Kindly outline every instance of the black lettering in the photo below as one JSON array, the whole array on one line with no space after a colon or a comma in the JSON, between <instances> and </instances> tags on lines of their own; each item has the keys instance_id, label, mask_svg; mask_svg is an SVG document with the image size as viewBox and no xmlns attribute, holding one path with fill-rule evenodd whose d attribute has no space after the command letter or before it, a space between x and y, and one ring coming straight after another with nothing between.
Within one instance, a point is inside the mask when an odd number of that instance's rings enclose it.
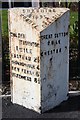
<instances>
[{"instance_id":1,"label":"black lettering","mask_svg":"<svg viewBox=\"0 0 80 120\"><path fill-rule=\"evenodd\" d=\"M26 55L26 60L28 60L27 56Z\"/></svg>"},{"instance_id":2,"label":"black lettering","mask_svg":"<svg viewBox=\"0 0 80 120\"><path fill-rule=\"evenodd\" d=\"M20 41L19 39L19 43L21 46L23 41L21 39Z\"/></svg>"},{"instance_id":3,"label":"black lettering","mask_svg":"<svg viewBox=\"0 0 80 120\"><path fill-rule=\"evenodd\" d=\"M25 34L23 34L23 38L25 38Z\"/></svg>"},{"instance_id":4,"label":"black lettering","mask_svg":"<svg viewBox=\"0 0 80 120\"><path fill-rule=\"evenodd\" d=\"M18 33L18 38L20 38L20 33Z\"/></svg>"},{"instance_id":5,"label":"black lettering","mask_svg":"<svg viewBox=\"0 0 80 120\"><path fill-rule=\"evenodd\" d=\"M43 56L43 52L41 52L41 56Z\"/></svg>"},{"instance_id":6,"label":"black lettering","mask_svg":"<svg viewBox=\"0 0 80 120\"><path fill-rule=\"evenodd\" d=\"M14 64L22 66L26 66L28 68L35 69L35 65L30 64L26 64L22 62L14 61L12 59L11 63L12 61L12 64Z\"/></svg>"},{"instance_id":7,"label":"black lettering","mask_svg":"<svg viewBox=\"0 0 80 120\"><path fill-rule=\"evenodd\" d=\"M36 43L35 47L39 47L39 43Z\"/></svg>"},{"instance_id":8,"label":"black lettering","mask_svg":"<svg viewBox=\"0 0 80 120\"><path fill-rule=\"evenodd\" d=\"M17 53L17 58L19 58L19 55Z\"/></svg>"},{"instance_id":9,"label":"black lettering","mask_svg":"<svg viewBox=\"0 0 80 120\"><path fill-rule=\"evenodd\" d=\"M51 12L51 9L49 9L49 12Z\"/></svg>"},{"instance_id":10,"label":"black lettering","mask_svg":"<svg viewBox=\"0 0 80 120\"><path fill-rule=\"evenodd\" d=\"M19 79L21 79L21 75L19 75Z\"/></svg>"},{"instance_id":11,"label":"black lettering","mask_svg":"<svg viewBox=\"0 0 80 120\"><path fill-rule=\"evenodd\" d=\"M33 21L29 19L28 23L31 24L32 22Z\"/></svg>"},{"instance_id":12,"label":"black lettering","mask_svg":"<svg viewBox=\"0 0 80 120\"><path fill-rule=\"evenodd\" d=\"M56 49L56 53L58 53L58 49Z\"/></svg>"},{"instance_id":13,"label":"black lettering","mask_svg":"<svg viewBox=\"0 0 80 120\"><path fill-rule=\"evenodd\" d=\"M63 37L63 32L62 35Z\"/></svg>"},{"instance_id":14,"label":"black lettering","mask_svg":"<svg viewBox=\"0 0 80 120\"><path fill-rule=\"evenodd\" d=\"M26 41L23 41L23 45L26 45Z\"/></svg>"},{"instance_id":15,"label":"black lettering","mask_svg":"<svg viewBox=\"0 0 80 120\"><path fill-rule=\"evenodd\" d=\"M65 49L67 49L67 46L65 46Z\"/></svg>"},{"instance_id":16,"label":"black lettering","mask_svg":"<svg viewBox=\"0 0 80 120\"><path fill-rule=\"evenodd\" d=\"M42 17L44 16L40 15L40 19L44 18Z\"/></svg>"},{"instance_id":17,"label":"black lettering","mask_svg":"<svg viewBox=\"0 0 80 120\"><path fill-rule=\"evenodd\" d=\"M24 69L24 73L26 74L26 69Z\"/></svg>"},{"instance_id":18,"label":"black lettering","mask_svg":"<svg viewBox=\"0 0 80 120\"><path fill-rule=\"evenodd\" d=\"M21 76L21 78L26 80L26 76Z\"/></svg>"},{"instance_id":19,"label":"black lettering","mask_svg":"<svg viewBox=\"0 0 80 120\"><path fill-rule=\"evenodd\" d=\"M59 52L61 52L61 48L60 47Z\"/></svg>"},{"instance_id":20,"label":"black lettering","mask_svg":"<svg viewBox=\"0 0 80 120\"><path fill-rule=\"evenodd\" d=\"M51 34L52 35L51 33L49 36L49 38L52 38Z\"/></svg>"},{"instance_id":21,"label":"black lettering","mask_svg":"<svg viewBox=\"0 0 80 120\"><path fill-rule=\"evenodd\" d=\"M14 54L14 58L16 58L16 54Z\"/></svg>"},{"instance_id":22,"label":"black lettering","mask_svg":"<svg viewBox=\"0 0 80 120\"><path fill-rule=\"evenodd\" d=\"M15 75L15 73L12 73L12 77L16 76Z\"/></svg>"},{"instance_id":23,"label":"black lettering","mask_svg":"<svg viewBox=\"0 0 80 120\"><path fill-rule=\"evenodd\" d=\"M19 48L20 52L22 52L22 48Z\"/></svg>"},{"instance_id":24,"label":"black lettering","mask_svg":"<svg viewBox=\"0 0 80 120\"><path fill-rule=\"evenodd\" d=\"M39 64L36 68L39 70L40 69L39 66Z\"/></svg>"},{"instance_id":25,"label":"black lettering","mask_svg":"<svg viewBox=\"0 0 80 120\"><path fill-rule=\"evenodd\" d=\"M24 49L24 54L25 52L25 47Z\"/></svg>"},{"instance_id":26,"label":"black lettering","mask_svg":"<svg viewBox=\"0 0 80 120\"><path fill-rule=\"evenodd\" d=\"M49 52L48 50L48 54L49 56Z\"/></svg>"},{"instance_id":27,"label":"black lettering","mask_svg":"<svg viewBox=\"0 0 80 120\"><path fill-rule=\"evenodd\" d=\"M57 35L57 34L54 35L56 39Z\"/></svg>"},{"instance_id":28,"label":"black lettering","mask_svg":"<svg viewBox=\"0 0 80 120\"><path fill-rule=\"evenodd\" d=\"M46 39L48 39L48 35L46 35Z\"/></svg>"},{"instance_id":29,"label":"black lettering","mask_svg":"<svg viewBox=\"0 0 80 120\"><path fill-rule=\"evenodd\" d=\"M18 51L18 46L16 46L16 50Z\"/></svg>"},{"instance_id":30,"label":"black lettering","mask_svg":"<svg viewBox=\"0 0 80 120\"><path fill-rule=\"evenodd\" d=\"M13 67L12 65L12 69L13 71Z\"/></svg>"},{"instance_id":31,"label":"black lettering","mask_svg":"<svg viewBox=\"0 0 80 120\"><path fill-rule=\"evenodd\" d=\"M66 34L64 31L64 36L65 38Z\"/></svg>"},{"instance_id":32,"label":"black lettering","mask_svg":"<svg viewBox=\"0 0 80 120\"><path fill-rule=\"evenodd\" d=\"M16 74L16 77L18 77L18 74Z\"/></svg>"},{"instance_id":33,"label":"black lettering","mask_svg":"<svg viewBox=\"0 0 80 120\"><path fill-rule=\"evenodd\" d=\"M37 70L36 75L38 78L39 76L39 72Z\"/></svg>"},{"instance_id":34,"label":"black lettering","mask_svg":"<svg viewBox=\"0 0 80 120\"><path fill-rule=\"evenodd\" d=\"M37 78L34 78L34 82L37 83Z\"/></svg>"},{"instance_id":35,"label":"black lettering","mask_svg":"<svg viewBox=\"0 0 80 120\"><path fill-rule=\"evenodd\" d=\"M55 52L55 49L53 49L53 52Z\"/></svg>"},{"instance_id":36,"label":"black lettering","mask_svg":"<svg viewBox=\"0 0 80 120\"><path fill-rule=\"evenodd\" d=\"M17 37L17 34L16 33L10 32L10 35L13 37Z\"/></svg>"},{"instance_id":37,"label":"black lettering","mask_svg":"<svg viewBox=\"0 0 80 120\"><path fill-rule=\"evenodd\" d=\"M56 44L58 44L57 41L56 39Z\"/></svg>"},{"instance_id":38,"label":"black lettering","mask_svg":"<svg viewBox=\"0 0 80 120\"><path fill-rule=\"evenodd\" d=\"M18 73L19 72L19 68L17 68Z\"/></svg>"},{"instance_id":39,"label":"black lettering","mask_svg":"<svg viewBox=\"0 0 80 120\"><path fill-rule=\"evenodd\" d=\"M31 48L29 53L32 54L32 50Z\"/></svg>"},{"instance_id":40,"label":"black lettering","mask_svg":"<svg viewBox=\"0 0 80 120\"><path fill-rule=\"evenodd\" d=\"M18 56L21 58L21 55Z\"/></svg>"},{"instance_id":41,"label":"black lettering","mask_svg":"<svg viewBox=\"0 0 80 120\"><path fill-rule=\"evenodd\" d=\"M58 39L58 34L56 34L56 35Z\"/></svg>"},{"instance_id":42,"label":"black lettering","mask_svg":"<svg viewBox=\"0 0 80 120\"><path fill-rule=\"evenodd\" d=\"M44 11L42 8L41 10L42 14Z\"/></svg>"},{"instance_id":43,"label":"black lettering","mask_svg":"<svg viewBox=\"0 0 80 120\"><path fill-rule=\"evenodd\" d=\"M37 47L39 47L39 43L26 41L23 41L23 45L27 45Z\"/></svg>"},{"instance_id":44,"label":"black lettering","mask_svg":"<svg viewBox=\"0 0 80 120\"><path fill-rule=\"evenodd\" d=\"M59 36L61 36L61 33L59 33Z\"/></svg>"},{"instance_id":45,"label":"black lettering","mask_svg":"<svg viewBox=\"0 0 80 120\"><path fill-rule=\"evenodd\" d=\"M24 66L26 65L22 62L19 62L19 65Z\"/></svg>"},{"instance_id":46,"label":"black lettering","mask_svg":"<svg viewBox=\"0 0 80 120\"><path fill-rule=\"evenodd\" d=\"M28 61L31 61L31 57L28 57Z\"/></svg>"},{"instance_id":47,"label":"black lettering","mask_svg":"<svg viewBox=\"0 0 80 120\"><path fill-rule=\"evenodd\" d=\"M22 71L23 73L23 68Z\"/></svg>"},{"instance_id":48,"label":"black lettering","mask_svg":"<svg viewBox=\"0 0 80 120\"><path fill-rule=\"evenodd\" d=\"M24 56L22 56L23 61L24 60Z\"/></svg>"},{"instance_id":49,"label":"black lettering","mask_svg":"<svg viewBox=\"0 0 80 120\"><path fill-rule=\"evenodd\" d=\"M44 55L47 55L47 52L45 50Z\"/></svg>"},{"instance_id":50,"label":"black lettering","mask_svg":"<svg viewBox=\"0 0 80 120\"><path fill-rule=\"evenodd\" d=\"M39 64L39 57L35 57L34 60L34 62L38 62Z\"/></svg>"},{"instance_id":51,"label":"black lettering","mask_svg":"<svg viewBox=\"0 0 80 120\"><path fill-rule=\"evenodd\" d=\"M60 40L58 40L59 45L60 44Z\"/></svg>"},{"instance_id":52,"label":"black lettering","mask_svg":"<svg viewBox=\"0 0 80 120\"><path fill-rule=\"evenodd\" d=\"M38 84L40 84L40 78L38 78Z\"/></svg>"},{"instance_id":53,"label":"black lettering","mask_svg":"<svg viewBox=\"0 0 80 120\"><path fill-rule=\"evenodd\" d=\"M26 47L26 51L28 54L28 49Z\"/></svg>"},{"instance_id":54,"label":"black lettering","mask_svg":"<svg viewBox=\"0 0 80 120\"><path fill-rule=\"evenodd\" d=\"M16 67L14 67L15 72L16 71Z\"/></svg>"},{"instance_id":55,"label":"black lettering","mask_svg":"<svg viewBox=\"0 0 80 120\"><path fill-rule=\"evenodd\" d=\"M54 43L54 41L51 41L52 46Z\"/></svg>"},{"instance_id":56,"label":"black lettering","mask_svg":"<svg viewBox=\"0 0 80 120\"><path fill-rule=\"evenodd\" d=\"M18 33L18 38L25 38L25 35L22 33Z\"/></svg>"},{"instance_id":57,"label":"black lettering","mask_svg":"<svg viewBox=\"0 0 80 120\"><path fill-rule=\"evenodd\" d=\"M68 32L66 32L66 35L68 35Z\"/></svg>"},{"instance_id":58,"label":"black lettering","mask_svg":"<svg viewBox=\"0 0 80 120\"><path fill-rule=\"evenodd\" d=\"M51 49L51 53L52 55L52 51Z\"/></svg>"},{"instance_id":59,"label":"black lettering","mask_svg":"<svg viewBox=\"0 0 80 120\"><path fill-rule=\"evenodd\" d=\"M31 77L27 77L27 80L30 81L31 81Z\"/></svg>"},{"instance_id":60,"label":"black lettering","mask_svg":"<svg viewBox=\"0 0 80 120\"><path fill-rule=\"evenodd\" d=\"M29 73L28 69L27 71L26 71L28 75Z\"/></svg>"},{"instance_id":61,"label":"black lettering","mask_svg":"<svg viewBox=\"0 0 80 120\"><path fill-rule=\"evenodd\" d=\"M48 41L48 45L50 45L50 41Z\"/></svg>"},{"instance_id":62,"label":"black lettering","mask_svg":"<svg viewBox=\"0 0 80 120\"><path fill-rule=\"evenodd\" d=\"M37 62L37 58L34 58L34 62Z\"/></svg>"}]
</instances>

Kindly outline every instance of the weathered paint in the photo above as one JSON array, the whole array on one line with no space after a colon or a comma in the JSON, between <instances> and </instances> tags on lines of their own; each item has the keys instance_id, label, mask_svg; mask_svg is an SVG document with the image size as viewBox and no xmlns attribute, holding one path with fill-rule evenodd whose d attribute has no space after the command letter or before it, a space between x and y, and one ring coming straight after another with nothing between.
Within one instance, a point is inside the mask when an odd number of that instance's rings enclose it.
<instances>
[{"instance_id":1,"label":"weathered paint","mask_svg":"<svg viewBox=\"0 0 80 120\"><path fill-rule=\"evenodd\" d=\"M13 9L9 9L9 32L10 50L10 54L11 58L10 61L10 65L11 85L11 94L12 102L15 103L25 106L25 107L36 111L40 113L50 109L61 103L62 101L67 99L68 87L69 66L69 35L68 31L69 25L69 9L63 8L11 8Z\"/></svg>"}]
</instances>

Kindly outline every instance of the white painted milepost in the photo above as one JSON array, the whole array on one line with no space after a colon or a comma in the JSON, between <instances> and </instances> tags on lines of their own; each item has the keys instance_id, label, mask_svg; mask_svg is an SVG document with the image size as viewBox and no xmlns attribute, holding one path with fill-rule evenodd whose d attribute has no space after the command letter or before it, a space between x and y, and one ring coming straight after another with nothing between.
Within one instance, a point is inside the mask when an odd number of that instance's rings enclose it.
<instances>
[{"instance_id":1,"label":"white painted milepost","mask_svg":"<svg viewBox=\"0 0 80 120\"><path fill-rule=\"evenodd\" d=\"M61 103L62 101L67 100L68 96L67 97L68 92L69 68L69 9L65 8L47 8L49 7L43 8L36 8L31 7L29 8L13 8L9 9L8 13L9 19L9 36L10 56L10 69L11 89L11 100L12 102L26 107L27 108L34 110L40 113L44 112L53 108Z\"/></svg>"}]
</instances>

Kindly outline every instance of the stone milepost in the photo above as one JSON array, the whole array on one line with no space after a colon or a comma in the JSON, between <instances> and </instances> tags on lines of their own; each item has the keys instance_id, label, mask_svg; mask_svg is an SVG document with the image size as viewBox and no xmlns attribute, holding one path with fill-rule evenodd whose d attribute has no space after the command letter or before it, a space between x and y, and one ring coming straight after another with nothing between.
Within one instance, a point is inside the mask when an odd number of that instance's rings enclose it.
<instances>
[{"instance_id":1,"label":"stone milepost","mask_svg":"<svg viewBox=\"0 0 80 120\"><path fill-rule=\"evenodd\" d=\"M69 9L65 8L12 8L8 10L9 26L9 35L10 55L10 70L11 88L11 101L14 103L25 106L27 108L32 109L40 113L50 109L61 103L62 101L67 99L68 88L69 64L69 35L68 31L69 25Z\"/></svg>"}]
</instances>

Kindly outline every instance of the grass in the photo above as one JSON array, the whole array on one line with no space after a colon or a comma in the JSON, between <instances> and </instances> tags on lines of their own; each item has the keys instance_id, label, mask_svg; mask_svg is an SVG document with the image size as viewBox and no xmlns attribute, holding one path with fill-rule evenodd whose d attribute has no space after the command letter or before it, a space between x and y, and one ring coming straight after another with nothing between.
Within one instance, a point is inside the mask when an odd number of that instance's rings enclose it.
<instances>
[{"instance_id":1,"label":"grass","mask_svg":"<svg viewBox=\"0 0 80 120\"><path fill-rule=\"evenodd\" d=\"M3 37L7 37L8 35L8 10L2 10L2 35Z\"/></svg>"},{"instance_id":2,"label":"grass","mask_svg":"<svg viewBox=\"0 0 80 120\"><path fill-rule=\"evenodd\" d=\"M75 21L78 21L78 12L72 12L71 10L70 15L70 48L76 48L77 50L78 46L78 29L77 22L75 25ZM74 28L73 26L74 24Z\"/></svg>"},{"instance_id":3,"label":"grass","mask_svg":"<svg viewBox=\"0 0 80 120\"><path fill-rule=\"evenodd\" d=\"M70 15L70 25L73 25L75 21L78 21L78 12L72 12L71 10Z\"/></svg>"},{"instance_id":4,"label":"grass","mask_svg":"<svg viewBox=\"0 0 80 120\"><path fill-rule=\"evenodd\" d=\"M74 21L78 21L78 12L74 12L70 11L70 32L72 33L73 32L72 30L73 24L76 22Z\"/></svg>"}]
</instances>

